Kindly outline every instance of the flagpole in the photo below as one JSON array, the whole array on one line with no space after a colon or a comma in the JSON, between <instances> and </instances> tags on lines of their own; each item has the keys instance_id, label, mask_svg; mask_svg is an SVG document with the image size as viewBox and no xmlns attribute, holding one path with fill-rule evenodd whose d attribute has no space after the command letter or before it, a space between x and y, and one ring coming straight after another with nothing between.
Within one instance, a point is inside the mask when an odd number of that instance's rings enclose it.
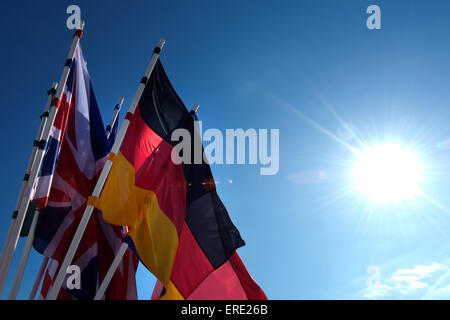
<instances>
[{"instance_id":1,"label":"flagpole","mask_svg":"<svg viewBox=\"0 0 450 320\"><path fill-rule=\"evenodd\" d=\"M109 123L106 128L107 139L109 139L111 132L111 131L115 124L124 101L124 97L120 97L117 104L114 109L113 115Z\"/></svg>"},{"instance_id":2,"label":"flagpole","mask_svg":"<svg viewBox=\"0 0 450 320\"><path fill-rule=\"evenodd\" d=\"M67 269L72 262L74 256L90 218L94 208L92 205L87 205L71 243L67 253L61 265L60 269L53 285L47 299L50 300L55 300L57 297L65 277ZM152 57L131 104L128 113L133 115L146 85L156 63L165 41L164 39L160 39L159 43L155 48ZM112 165L112 161L108 159L105 164L100 175L92 194L93 197L98 197L101 192ZM118 151L127 131L130 121L129 119L125 118L110 153L117 155Z\"/></svg>"},{"instance_id":3,"label":"flagpole","mask_svg":"<svg viewBox=\"0 0 450 320\"><path fill-rule=\"evenodd\" d=\"M97 291L96 296L95 294L94 300L99 300L103 298L105 292L108 287L111 280L118 266L122 260L125 253L128 248L128 243L124 242L123 242L120 247L117 253L100 286Z\"/></svg>"},{"instance_id":4,"label":"flagpole","mask_svg":"<svg viewBox=\"0 0 450 320\"><path fill-rule=\"evenodd\" d=\"M21 200L23 196L26 185L27 180L29 177L32 165L34 163L37 149L37 144L41 139L43 129L47 120L48 111L53 97L56 92L57 83L53 82L51 89L47 91L48 97L44 112L41 116L41 122L30 157L28 163L27 167L16 204L15 209L13 214L5 241L3 247L1 256L4 257L5 252L6 248L8 248L11 241L13 228L16 221L17 214L19 205ZM2 257L0 265L0 274L3 269L4 260Z\"/></svg>"},{"instance_id":5,"label":"flagpole","mask_svg":"<svg viewBox=\"0 0 450 320\"><path fill-rule=\"evenodd\" d=\"M35 230L38 218L40 213L37 209L34 214L34 215L30 229L25 246L23 250L19 265L17 269L13 284L11 288L10 294L7 300L15 300L20 286L21 282L29 256L34 239L35 234Z\"/></svg>"},{"instance_id":6,"label":"flagpole","mask_svg":"<svg viewBox=\"0 0 450 320\"><path fill-rule=\"evenodd\" d=\"M29 300L34 300L38 289L40 284L41 283L44 272L49 260L49 258L45 256L44 257L40 267L33 286L29 296L28 299Z\"/></svg>"},{"instance_id":7,"label":"flagpole","mask_svg":"<svg viewBox=\"0 0 450 320\"><path fill-rule=\"evenodd\" d=\"M100 286L94 298L94 300L98 300L102 299L105 292L118 266L123 258L124 255L129 246L127 242L123 242L117 253ZM200 107L197 103L193 106L192 111L196 113Z\"/></svg>"},{"instance_id":8,"label":"flagpole","mask_svg":"<svg viewBox=\"0 0 450 320\"><path fill-rule=\"evenodd\" d=\"M83 20L80 24L80 28L75 32L64 68L58 85L56 94L51 104L47 120L44 127L38 150L36 152L36 159L33 163L28 181L24 190L24 195L20 201L16 222L13 227L12 232L11 239L6 248L3 258L4 259L0 276L0 294L2 293L7 275L20 234L21 229L24 221L27 207L29 202L32 189L36 181L43 159L45 152L45 145L47 144L56 114L56 113L61 101L70 71L70 67L74 57L75 51L77 47L83 31L84 24Z\"/></svg>"}]
</instances>

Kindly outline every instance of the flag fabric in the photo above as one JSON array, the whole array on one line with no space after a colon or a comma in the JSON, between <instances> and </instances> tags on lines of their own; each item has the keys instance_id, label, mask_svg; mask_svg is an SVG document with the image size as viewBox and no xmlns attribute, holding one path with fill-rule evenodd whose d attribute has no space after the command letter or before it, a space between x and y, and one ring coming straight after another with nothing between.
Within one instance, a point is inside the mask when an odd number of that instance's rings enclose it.
<instances>
[{"instance_id":1,"label":"flag fabric","mask_svg":"<svg viewBox=\"0 0 450 320\"><path fill-rule=\"evenodd\" d=\"M101 260L91 260L89 266L83 266L87 259L79 256L73 260L73 264L84 268L81 274L81 278L80 289L69 290L66 285L61 289L57 298L59 300L92 300L100 283L107 271L107 269L111 263L114 256L110 255L104 264ZM135 276L138 262L137 258L131 250L127 250L124 255L122 260L117 269L105 293L104 300L137 300L137 292ZM59 261L51 259L45 273L40 295L40 299L46 299L51 289L59 271ZM100 270L101 275L100 280L97 274L95 263L102 268Z\"/></svg>"},{"instance_id":2,"label":"flag fabric","mask_svg":"<svg viewBox=\"0 0 450 320\"><path fill-rule=\"evenodd\" d=\"M46 271L41 292L42 298L46 297L57 273L59 264L63 261L85 209L88 197L92 192L105 161L110 148L80 46L77 46L74 57L67 87L71 88L66 100L67 106L64 128L59 133L57 160L52 160L53 170L50 180L42 179L47 190L47 181L50 181L49 192L46 198L42 197L37 199L41 208L35 232L34 247L37 251L52 259ZM93 298L124 238L120 227L113 226L104 221L100 212L94 211L90 219L75 255L72 264L78 266L81 272L80 288L67 287L67 280L57 299L78 299L85 300ZM105 294L105 299L137 299L135 276L137 260L130 249L125 255ZM66 280L70 277L68 273Z\"/></svg>"},{"instance_id":3,"label":"flag fabric","mask_svg":"<svg viewBox=\"0 0 450 320\"><path fill-rule=\"evenodd\" d=\"M232 222L225 207L218 196L210 167L201 157L199 164L193 163L195 152L191 152L191 159L178 164L172 161L171 156L174 147L178 142L171 141L171 135L177 129L185 129L198 141L194 120L173 88L169 81L160 61L158 60L133 115L127 114L130 123L121 147L117 155L110 154L113 164L99 199L93 199L92 203L103 212L105 220L116 225L127 225L129 229L129 236L142 262L161 282L165 287L163 298L174 299L201 298L205 299L218 297L220 294L204 292L195 296L196 288L202 285L208 286L212 277L216 277L222 286L219 290L231 298L242 298L242 282L227 282L228 277L222 278L233 266L231 261L239 262L235 250L245 244L239 232ZM259 298L265 298L264 294L254 281L247 281L247 283L260 293ZM194 151L195 143L190 146ZM200 142L201 155L203 150Z\"/></svg>"},{"instance_id":4,"label":"flag fabric","mask_svg":"<svg viewBox=\"0 0 450 320\"><path fill-rule=\"evenodd\" d=\"M189 300L266 300L267 298L264 293L256 283L246 269L237 252L234 252L228 261L220 267L209 274L190 294L186 299ZM179 299L178 292L172 289L167 291L161 281L157 280L151 299L154 300L170 300Z\"/></svg>"}]
</instances>

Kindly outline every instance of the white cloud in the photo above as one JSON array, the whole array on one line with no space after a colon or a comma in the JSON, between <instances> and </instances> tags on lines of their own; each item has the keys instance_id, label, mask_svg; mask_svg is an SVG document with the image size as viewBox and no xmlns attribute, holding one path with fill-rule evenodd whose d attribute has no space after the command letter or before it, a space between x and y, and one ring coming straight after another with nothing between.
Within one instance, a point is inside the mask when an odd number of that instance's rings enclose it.
<instances>
[{"instance_id":1,"label":"white cloud","mask_svg":"<svg viewBox=\"0 0 450 320\"><path fill-rule=\"evenodd\" d=\"M427 295L438 299L444 297L450 297L450 285L444 286L440 283L442 279L442 274L450 273L450 270L448 265L441 263L435 262L429 265L417 265L413 268L399 269L390 274L388 278L382 277L381 283L379 285L372 288L366 288L361 292L364 298L373 299L403 299L408 298L415 299L423 297ZM437 288L436 288L438 284L441 285Z\"/></svg>"},{"instance_id":2,"label":"white cloud","mask_svg":"<svg viewBox=\"0 0 450 320\"><path fill-rule=\"evenodd\" d=\"M434 299L450 299L450 285L447 285L447 286L434 290L430 295L431 298Z\"/></svg>"},{"instance_id":3,"label":"white cloud","mask_svg":"<svg viewBox=\"0 0 450 320\"><path fill-rule=\"evenodd\" d=\"M424 277L428 276L438 270L441 270L445 267L439 263L436 262L431 265L427 266L422 265L418 265L415 267L411 269L400 269L395 272L399 275L418 275Z\"/></svg>"},{"instance_id":4,"label":"white cloud","mask_svg":"<svg viewBox=\"0 0 450 320\"><path fill-rule=\"evenodd\" d=\"M377 298L383 299L384 295L385 297L385 292L386 292L392 289L392 288L385 284L383 284L370 289L367 288L363 294L364 298L371 299L379 299Z\"/></svg>"}]
</instances>

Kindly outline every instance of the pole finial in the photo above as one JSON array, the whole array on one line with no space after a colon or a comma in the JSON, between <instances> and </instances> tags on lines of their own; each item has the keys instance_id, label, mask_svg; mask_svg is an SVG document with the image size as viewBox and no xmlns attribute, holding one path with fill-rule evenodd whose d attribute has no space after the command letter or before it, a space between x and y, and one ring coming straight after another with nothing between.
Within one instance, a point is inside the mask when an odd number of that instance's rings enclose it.
<instances>
[{"instance_id":1,"label":"pole finial","mask_svg":"<svg viewBox=\"0 0 450 320\"><path fill-rule=\"evenodd\" d=\"M200 106L197 102L196 105L195 103L192 109L192 111L197 112Z\"/></svg>"}]
</instances>

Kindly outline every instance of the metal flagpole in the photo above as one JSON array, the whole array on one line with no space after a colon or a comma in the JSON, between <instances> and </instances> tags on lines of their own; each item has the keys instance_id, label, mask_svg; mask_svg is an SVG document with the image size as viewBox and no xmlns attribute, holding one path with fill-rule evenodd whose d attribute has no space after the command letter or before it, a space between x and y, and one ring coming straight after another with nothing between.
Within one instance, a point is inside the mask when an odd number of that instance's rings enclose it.
<instances>
[{"instance_id":1,"label":"metal flagpole","mask_svg":"<svg viewBox=\"0 0 450 320\"><path fill-rule=\"evenodd\" d=\"M4 285L19 237L20 233L25 217L26 210L28 206L31 191L36 181L41 166L45 151L45 146L49 138L58 107L59 107L69 74L72 61L77 47L83 31L84 22L81 23L80 29L75 32L66 62L58 86L56 95L51 105L47 121L43 130L42 139L39 144L39 148L36 153L36 159L32 166L29 179L25 188L24 195L20 202L19 209L17 215L17 219L12 230L11 242L9 243L4 256L4 260L0 276L0 295L3 290Z\"/></svg>"},{"instance_id":2,"label":"metal flagpole","mask_svg":"<svg viewBox=\"0 0 450 320\"><path fill-rule=\"evenodd\" d=\"M115 124L124 101L124 97L120 97L118 102L114 109L113 115L110 121L106 128L107 139L109 139L111 132L111 131Z\"/></svg>"},{"instance_id":3,"label":"metal flagpole","mask_svg":"<svg viewBox=\"0 0 450 320\"><path fill-rule=\"evenodd\" d=\"M15 275L14 282L11 289L10 294L8 299L12 300L16 299L17 295L29 256L34 239L34 235L37 222L39 214L40 214L39 210L36 210L33 219L30 229L28 238L25 245L18 268ZM121 97L117 105L115 106L113 115L111 120L107 128L109 128L109 132L107 134L108 139L109 137L111 128L114 126L116 119L117 121L118 114L125 98Z\"/></svg>"},{"instance_id":4,"label":"metal flagpole","mask_svg":"<svg viewBox=\"0 0 450 320\"><path fill-rule=\"evenodd\" d=\"M123 258L124 255L128 247L129 246L127 242L123 242L117 253L100 286L94 298L94 300L98 300L102 299L105 292L118 266ZM199 108L199 104L195 104L192 109L192 111L197 112Z\"/></svg>"},{"instance_id":5,"label":"metal flagpole","mask_svg":"<svg viewBox=\"0 0 450 320\"><path fill-rule=\"evenodd\" d=\"M40 284L46 267L48 263L49 259L48 257L44 256L43 260L40 267L33 286L29 296L28 299L29 300L34 300L38 289Z\"/></svg>"},{"instance_id":6,"label":"metal flagpole","mask_svg":"<svg viewBox=\"0 0 450 320\"><path fill-rule=\"evenodd\" d=\"M60 269L50 292L47 299L50 300L55 300L63 283L66 273L66 271L72 261L86 227L94 208L92 205L88 205L85 210L67 253L61 265ZM164 39L160 39L159 43L154 50L152 57L128 111L130 115L134 114L136 108L146 84L156 63L165 41ZM94 189L91 197L98 197L100 194L110 170L112 165L112 160L108 159L105 164ZM116 155L118 152L127 130L130 122L129 119L125 119L121 127L110 153Z\"/></svg>"},{"instance_id":7,"label":"metal flagpole","mask_svg":"<svg viewBox=\"0 0 450 320\"><path fill-rule=\"evenodd\" d=\"M98 300L102 299L107 288L113 276L125 253L128 248L128 243L124 242L123 242L120 247L117 253L100 286L97 291L96 296L95 294L94 300Z\"/></svg>"},{"instance_id":8,"label":"metal flagpole","mask_svg":"<svg viewBox=\"0 0 450 320\"><path fill-rule=\"evenodd\" d=\"M56 93L57 83L53 82L51 89L47 91L48 97L44 112L41 116L41 121L39 129L35 140L33 144L34 145L28 163L26 171L19 194L11 221L8 231L7 236L4 243L1 256L4 257L6 248L8 248L11 241L13 228L15 224L19 205L21 200L23 196L27 181L29 178L32 166L35 160L38 144L41 139L44 127L47 120L48 112L49 108L54 96ZM3 269L4 260L2 257L0 265L0 275Z\"/></svg>"},{"instance_id":9,"label":"metal flagpole","mask_svg":"<svg viewBox=\"0 0 450 320\"><path fill-rule=\"evenodd\" d=\"M11 288L10 294L7 300L15 300L19 289L20 285L25 269L33 243L34 239L35 231L36 226L39 215L39 210L36 210L33 218L28 237L24 248L22 254L19 265L17 269L13 284Z\"/></svg>"}]
</instances>

